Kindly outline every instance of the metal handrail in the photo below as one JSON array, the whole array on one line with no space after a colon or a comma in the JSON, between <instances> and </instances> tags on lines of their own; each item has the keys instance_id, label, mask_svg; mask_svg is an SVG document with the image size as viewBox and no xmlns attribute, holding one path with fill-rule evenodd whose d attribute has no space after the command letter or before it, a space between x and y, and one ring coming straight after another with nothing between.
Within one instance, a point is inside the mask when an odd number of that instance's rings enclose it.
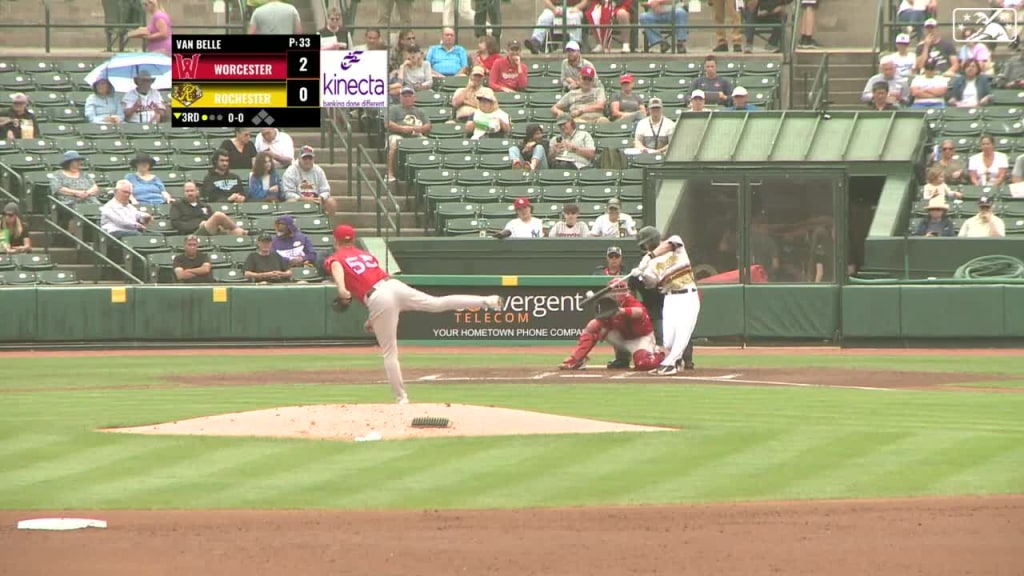
<instances>
[{"instance_id":1,"label":"metal handrail","mask_svg":"<svg viewBox=\"0 0 1024 576\"><path fill-rule=\"evenodd\" d=\"M829 70L829 54L825 53L822 58L815 75L812 85L807 94L807 100L808 108L815 110L824 110L828 102Z\"/></svg>"},{"instance_id":2,"label":"metal handrail","mask_svg":"<svg viewBox=\"0 0 1024 576\"><path fill-rule=\"evenodd\" d=\"M346 195L353 196L352 184L353 156L353 148L351 144L353 140L353 134L350 121L347 115L349 108L337 108L331 109L335 118L329 118L326 108L322 108L321 134L323 134L324 126L327 126L328 162L334 165L336 144L340 144L346 152L346 163L348 174ZM342 133L338 125L338 117L345 126L345 133ZM361 198L357 198L357 208L361 208Z\"/></svg>"},{"instance_id":3,"label":"metal handrail","mask_svg":"<svg viewBox=\"0 0 1024 576\"><path fill-rule=\"evenodd\" d=\"M136 277L133 273L107 258L101 250L103 244L113 244L118 246L129 260L133 263L137 260L142 269L149 270L151 266L147 258L125 244L88 219L83 217L72 208L62 203L59 198L51 194L48 198L54 218L45 218L48 226L60 229L62 233L74 239L79 246L88 250L111 265L113 269L129 280L137 284L145 284L146 282ZM77 222L92 231L97 239L96 245L91 245L78 237L63 230L57 223L56 215L63 211ZM48 229L48 234L53 233Z\"/></svg>"},{"instance_id":4,"label":"metal handrail","mask_svg":"<svg viewBox=\"0 0 1024 576\"><path fill-rule=\"evenodd\" d=\"M790 40L788 49L784 50L784 62L788 63L789 87L787 107L792 109L793 105L793 99L796 77L796 65L795 58L797 43L800 17L802 12L802 2L796 2L796 6L793 15Z\"/></svg>"},{"instance_id":5,"label":"metal handrail","mask_svg":"<svg viewBox=\"0 0 1024 576\"><path fill-rule=\"evenodd\" d=\"M876 57L883 49L882 43L884 42L883 38L884 30L884 24L887 19L885 13L885 9L889 2L889 0L877 0L876 5L876 26L872 46Z\"/></svg>"},{"instance_id":6,"label":"metal handrail","mask_svg":"<svg viewBox=\"0 0 1024 576\"><path fill-rule=\"evenodd\" d=\"M401 236L400 224L401 216L401 209L399 203L394 197L386 180L377 168L365 146L359 145L357 151L357 169L356 173L357 187L357 193L360 198L364 181L373 195L376 206L376 236L382 236L382 230L389 231L393 230L396 236ZM363 171L364 161L369 170L369 175ZM384 219L388 225L385 229L382 224ZM397 220L392 217L392 212L388 209L393 207L393 213ZM383 195L378 191L384 191ZM390 203L390 207L385 204Z\"/></svg>"}]
</instances>

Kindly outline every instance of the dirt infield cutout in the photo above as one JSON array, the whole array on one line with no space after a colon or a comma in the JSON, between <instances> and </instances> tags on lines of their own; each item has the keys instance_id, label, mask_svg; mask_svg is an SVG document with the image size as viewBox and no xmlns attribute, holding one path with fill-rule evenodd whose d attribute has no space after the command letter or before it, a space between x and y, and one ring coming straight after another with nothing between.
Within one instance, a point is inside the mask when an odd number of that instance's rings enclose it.
<instances>
[{"instance_id":1,"label":"dirt infield cutout","mask_svg":"<svg viewBox=\"0 0 1024 576\"><path fill-rule=\"evenodd\" d=\"M375 431L382 440L471 436L490 436L556 434L585 434L615 432L636 432L671 431L676 429L604 421L488 406L422 403L405 405L391 404L342 404L295 406L217 415L151 425L101 430L107 432L165 435L205 435L216 436L294 438L325 440L353 441ZM411 426L412 419L421 417L448 418L449 426L445 428L420 428Z\"/></svg>"}]
</instances>

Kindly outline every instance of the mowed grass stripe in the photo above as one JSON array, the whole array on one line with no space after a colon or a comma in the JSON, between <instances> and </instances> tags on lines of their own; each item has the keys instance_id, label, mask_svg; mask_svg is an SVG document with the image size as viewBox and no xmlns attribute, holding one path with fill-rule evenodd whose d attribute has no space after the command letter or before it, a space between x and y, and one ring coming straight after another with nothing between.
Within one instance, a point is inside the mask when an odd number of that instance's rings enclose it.
<instances>
[{"instance_id":1,"label":"mowed grass stripe","mask_svg":"<svg viewBox=\"0 0 1024 576\"><path fill-rule=\"evenodd\" d=\"M956 474L950 475L934 484L931 488L935 493L957 493L963 491L977 494L994 493L1024 493L1024 446L1018 441L1010 440L1003 450L993 454L983 462L978 462Z\"/></svg>"},{"instance_id":2,"label":"mowed grass stripe","mask_svg":"<svg viewBox=\"0 0 1024 576\"><path fill-rule=\"evenodd\" d=\"M0 463L7 461L17 461L23 458L30 458L33 453L55 443L68 440L68 436L63 434L28 431L20 432L14 427L4 426L0 432ZM6 469L0 465L0 470Z\"/></svg>"}]
</instances>

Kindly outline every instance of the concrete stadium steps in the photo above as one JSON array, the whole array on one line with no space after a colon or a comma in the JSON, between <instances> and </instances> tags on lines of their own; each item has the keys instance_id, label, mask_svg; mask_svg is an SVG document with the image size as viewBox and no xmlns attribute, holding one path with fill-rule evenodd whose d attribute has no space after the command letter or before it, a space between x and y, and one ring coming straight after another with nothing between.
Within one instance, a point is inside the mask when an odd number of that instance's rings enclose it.
<instances>
[{"instance_id":1,"label":"concrete stadium steps","mask_svg":"<svg viewBox=\"0 0 1024 576\"><path fill-rule=\"evenodd\" d=\"M75 247L55 246L49 245L45 226L41 215L28 215L28 224L30 228L30 235L33 246L33 253L39 254L46 253L55 267L60 270L74 272L79 280L84 283L92 283L104 279L102 270L96 267L94 258L87 253Z\"/></svg>"},{"instance_id":2,"label":"concrete stadium steps","mask_svg":"<svg viewBox=\"0 0 1024 576\"><path fill-rule=\"evenodd\" d=\"M829 98L833 103L831 108L864 108L859 97L867 79L877 72L878 66L873 52L869 49L843 49L841 50L828 50L798 51L794 57L794 85L789 87L792 95L792 108L804 108L807 104L807 95L812 86L819 66L826 52L829 56Z\"/></svg>"}]
</instances>

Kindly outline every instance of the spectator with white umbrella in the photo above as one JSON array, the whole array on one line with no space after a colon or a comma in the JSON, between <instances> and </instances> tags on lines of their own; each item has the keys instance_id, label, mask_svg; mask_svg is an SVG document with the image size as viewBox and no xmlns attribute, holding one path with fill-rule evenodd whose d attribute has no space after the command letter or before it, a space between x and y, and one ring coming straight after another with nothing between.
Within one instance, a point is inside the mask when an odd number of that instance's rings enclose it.
<instances>
[{"instance_id":1,"label":"spectator with white umbrella","mask_svg":"<svg viewBox=\"0 0 1024 576\"><path fill-rule=\"evenodd\" d=\"M131 122L144 124L149 123L157 124L163 120L168 111L160 93L157 89L153 88L154 78L148 71L142 70L134 78L135 87L126 93L123 102L126 123Z\"/></svg>"},{"instance_id":2,"label":"spectator with white umbrella","mask_svg":"<svg viewBox=\"0 0 1024 576\"><path fill-rule=\"evenodd\" d=\"M140 72L145 71L153 76L153 88L160 90L170 90L172 85L171 64L171 57L167 55L158 53L127 53L116 55L93 69L83 81L87 84L92 85L101 78L109 80L116 92L124 94L134 89L134 78Z\"/></svg>"}]
</instances>

